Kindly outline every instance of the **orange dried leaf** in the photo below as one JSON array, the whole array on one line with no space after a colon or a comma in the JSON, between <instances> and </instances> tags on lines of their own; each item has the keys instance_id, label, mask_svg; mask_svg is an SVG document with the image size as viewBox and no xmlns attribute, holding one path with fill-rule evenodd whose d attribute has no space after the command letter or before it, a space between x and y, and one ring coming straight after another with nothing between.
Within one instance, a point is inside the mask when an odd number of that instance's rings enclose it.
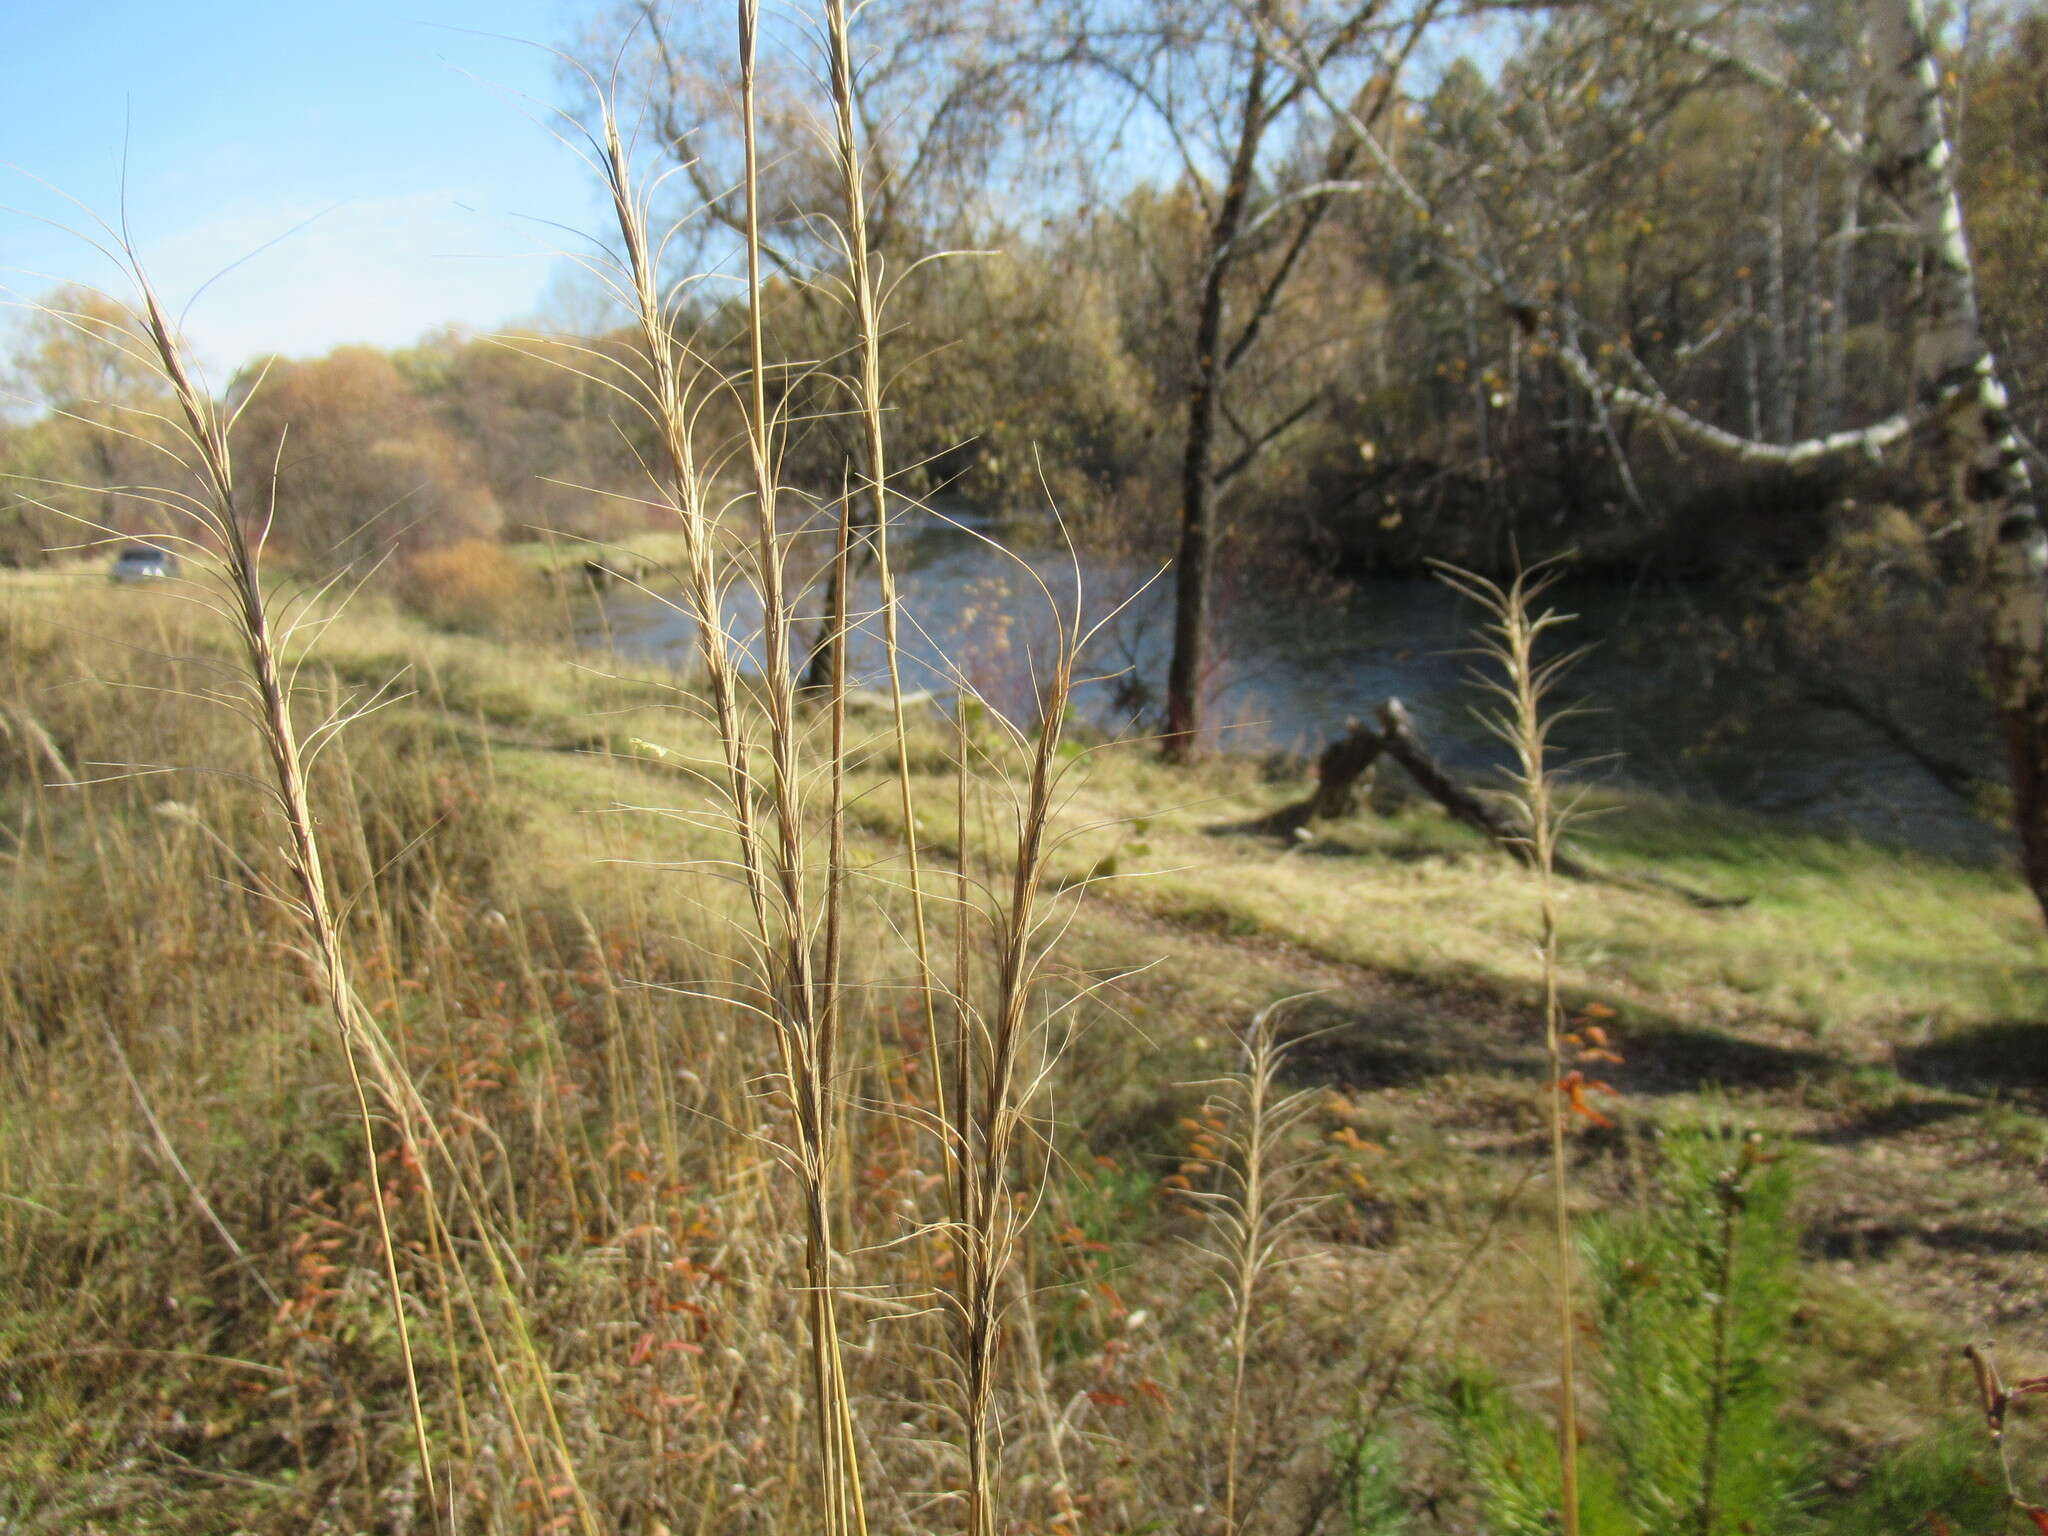
<instances>
[{"instance_id":1,"label":"orange dried leaf","mask_svg":"<svg viewBox=\"0 0 2048 1536\"><path fill-rule=\"evenodd\" d=\"M1605 1088L1600 1084L1588 1085L1582 1072L1572 1071L1554 1086L1566 1095L1572 1112L1603 1128L1612 1128L1614 1121L1588 1104L1585 1095L1588 1087Z\"/></svg>"}]
</instances>

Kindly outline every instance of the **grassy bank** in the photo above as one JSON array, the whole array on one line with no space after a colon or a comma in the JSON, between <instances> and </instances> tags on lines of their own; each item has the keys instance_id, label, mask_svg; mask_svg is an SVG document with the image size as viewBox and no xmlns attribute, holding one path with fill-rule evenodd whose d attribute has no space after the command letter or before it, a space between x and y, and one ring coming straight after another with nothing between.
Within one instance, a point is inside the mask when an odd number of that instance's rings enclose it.
<instances>
[{"instance_id":1,"label":"grassy bank","mask_svg":"<svg viewBox=\"0 0 2048 1536\"><path fill-rule=\"evenodd\" d=\"M775 1160L774 1046L739 1007L731 925L741 906L697 777L714 746L685 678L440 632L367 600L323 625L303 673L309 720L374 694L389 701L322 749L314 782L363 999L433 1109L477 1208L433 1188L390 1135L381 1168L436 1455L456 1476L455 1530L807 1530L800 1216ZM1216 1097L1248 1019L1288 997L1289 1085L1313 1091L1288 1147L1307 1205L1266 1283L1245 1385L1246 1530L1367 1529L1352 1445L1373 1441L1412 1529L1482 1529L1474 1477L1425 1407L1443 1373L1479 1363L1534 1402L1545 1394L1540 994L1529 877L1429 808L1356 818L1284 846L1243 828L1299 791L1239 761L1168 771L1141 749L1101 746L1068 760L1047 924L1067 926L1038 1039L1060 1046L1018 1199L1028 1238L1008 1309L1000 1468L1022 1529L1214 1530L1222 1480L1225 1291L1197 1255L1219 1241L1207 1206L1238 1123ZM0 1042L0 1525L27 1531L428 1531L360 1148L293 923L253 742L206 696L224 641L178 593L49 578L0 585ZM1882 1447L1970 1419L1962 1341L1995 1335L2016 1377L2048 1366L2037 1178L2048 1144L2048 947L2014 878L1698 806L1631 799L1582 831L1600 859L1750 900L1733 910L1600 885L1569 890L1563 977L1574 1018L1610 1040L1605 1116L1576 1139L1577 1197L1589 1215L1652 1201L1660 1133L1728 1116L1796 1151L1801 1266L1783 1353L1820 1519L1848 1501ZM842 1209L848 1363L876 1530L952 1529L956 1404L934 1381L933 1283L953 1260L932 1231L926 1021L900 985L906 904L886 720L856 716L850 799L860 886L852 917ZM941 886L998 872L1010 821L1002 741L979 727L963 784L951 725L923 718L909 741L922 837ZM934 947L991 962L939 904Z\"/></svg>"}]
</instances>

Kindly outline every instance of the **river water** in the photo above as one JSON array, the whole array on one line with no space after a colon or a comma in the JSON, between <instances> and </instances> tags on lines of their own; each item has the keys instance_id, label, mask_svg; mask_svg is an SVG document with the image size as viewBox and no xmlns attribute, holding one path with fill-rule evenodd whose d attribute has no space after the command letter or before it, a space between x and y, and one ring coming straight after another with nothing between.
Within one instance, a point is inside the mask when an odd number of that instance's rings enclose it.
<instances>
[{"instance_id":1,"label":"river water","mask_svg":"<svg viewBox=\"0 0 2048 1536\"><path fill-rule=\"evenodd\" d=\"M2002 857L2005 840L1866 726L1840 713L1796 704L1717 660L1696 635L1718 600L1710 589L1583 586L1557 588L1547 603L1576 618L1558 633L1557 649L1588 648L1560 691L1560 701L1588 711L1557 731L1559 746L1581 774L1799 820L1868 837L1973 858ZM1470 652L1479 610L1435 581L1417 579L1255 584L1229 567L1219 573L1214 630L1216 663L1207 691L1214 744L1225 750L1310 755L1354 718L1368 718L1385 698L1402 698L1436 753L1461 771L1483 777L1508 759L1474 714L1487 700L1470 679L1488 665ZM1074 612L1077 567L1066 551L1042 540L1018 555L988 522L950 517L906 519L893 540L902 598L905 687L951 698L962 675L994 706L1028 719L1055 631L1050 604ZM1172 589L1167 575L1099 558L1078 568L1079 613L1098 632L1085 653L1076 711L1096 726L1135 735L1152 718L1170 644ZM614 647L622 656L691 662L695 626L662 598L616 586L591 603L580 629L587 644ZM849 651L857 686L885 683L878 623L868 620ZM759 612L735 599L727 617L735 635L751 637ZM872 573L855 587L856 611L876 603Z\"/></svg>"}]
</instances>

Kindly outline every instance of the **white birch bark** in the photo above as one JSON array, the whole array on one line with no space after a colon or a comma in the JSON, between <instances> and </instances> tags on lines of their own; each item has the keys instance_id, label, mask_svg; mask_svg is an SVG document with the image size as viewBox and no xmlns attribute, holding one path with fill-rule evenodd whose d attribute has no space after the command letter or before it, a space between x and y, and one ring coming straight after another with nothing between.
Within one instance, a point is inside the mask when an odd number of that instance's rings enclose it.
<instances>
[{"instance_id":1,"label":"white birch bark","mask_svg":"<svg viewBox=\"0 0 2048 1536\"><path fill-rule=\"evenodd\" d=\"M2001 708L2019 707L2043 691L2043 641L2048 619L2048 545L2035 506L2024 456L2011 428L2005 393L1980 328L1974 280L1923 0L1876 0L1871 17L1877 64L1877 176L1909 212L1917 232L1918 321L1913 350L1913 374L1919 404L1937 423L1957 511L1967 513L1982 542L1993 630L1993 671Z\"/></svg>"},{"instance_id":2,"label":"white birch bark","mask_svg":"<svg viewBox=\"0 0 2048 1536\"><path fill-rule=\"evenodd\" d=\"M1761 376L1758 341L1759 317L1755 302L1754 281L1746 265L1739 272L1737 293L1742 312L1740 347L1744 403L1748 437L1758 442L1764 439Z\"/></svg>"},{"instance_id":3,"label":"white birch bark","mask_svg":"<svg viewBox=\"0 0 2048 1536\"><path fill-rule=\"evenodd\" d=\"M2015 806L2028 882L2048 913L2048 580L2048 545L2034 500L2025 458L2009 418L2006 395L1981 331L1974 281L1924 0L1876 0L1869 15L1875 58L1874 178L1897 200L1916 232L1917 321L1912 358L1916 401L1934 420L1952 506L1975 533L1987 628L1987 669L2010 754Z\"/></svg>"},{"instance_id":4,"label":"white birch bark","mask_svg":"<svg viewBox=\"0 0 2048 1536\"><path fill-rule=\"evenodd\" d=\"M1768 179L1768 208L1764 220L1767 328L1766 332L1768 428L1772 441L1783 443L1794 440L1792 378L1787 297L1784 152L1780 145L1771 157Z\"/></svg>"},{"instance_id":5,"label":"white birch bark","mask_svg":"<svg viewBox=\"0 0 2048 1536\"><path fill-rule=\"evenodd\" d=\"M1840 219L1834 236L1832 284L1829 309L1824 395L1819 423L1823 430L1838 427L1845 412L1847 389L1847 362L1851 281L1854 273L1854 248L1860 232L1861 212L1865 167L1861 154L1845 162ZM1866 76L1856 91L1851 120L1854 133L1860 142L1867 109L1868 87ZM1862 48L1859 37L1856 52L1860 60Z\"/></svg>"},{"instance_id":6,"label":"white birch bark","mask_svg":"<svg viewBox=\"0 0 2048 1536\"><path fill-rule=\"evenodd\" d=\"M1612 408L1633 411L1739 462L1801 465L1855 450L1875 455L1930 422L1937 431L1953 507L1975 532L1987 629L1987 669L2012 763L2014 806L2028 884L2048 917L2048 546L2025 461L1981 327L1925 0L1865 0L1873 60L1869 129L1854 137L1783 79L1682 28L1658 28L1780 94L1821 128L1824 143L1871 158L1869 189L1894 207L1915 248L1917 291L1904 312L1914 327L1913 396L1903 412L1866 426L1776 444L1728 430L1685 411L1624 351L1616 356L1635 383L1623 384L1585 354L1567 301L1544 303L1521 291L1501 266L1442 220L1365 123L1330 94L1311 58L1265 16L1248 17L1271 41L1275 60L1302 81L1341 129L1355 135L1384 184L1434 238L1445 263L1490 292L1526 328L1554 343L1560 361L1603 416ZM1863 184L1852 180L1843 236L1855 230Z\"/></svg>"}]
</instances>

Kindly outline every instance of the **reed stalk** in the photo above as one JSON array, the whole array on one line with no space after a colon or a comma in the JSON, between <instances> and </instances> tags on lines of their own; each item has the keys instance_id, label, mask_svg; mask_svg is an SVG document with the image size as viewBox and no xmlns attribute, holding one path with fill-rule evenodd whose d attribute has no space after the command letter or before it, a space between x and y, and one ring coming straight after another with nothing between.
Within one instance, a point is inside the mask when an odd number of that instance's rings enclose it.
<instances>
[{"instance_id":1,"label":"reed stalk","mask_svg":"<svg viewBox=\"0 0 2048 1536\"><path fill-rule=\"evenodd\" d=\"M911 904L911 927L927 1041L937 1041L937 1000L941 991L933 969L910 761L901 669L900 602L891 552L891 528L881 366L881 305L869 243L862 153L855 125L852 47L846 0L827 0L826 11L836 150L846 221L844 235L855 316L859 365L856 403L866 456L865 481L872 504L875 555L895 757L899 810L903 828L906 882ZM843 605L845 571L841 570L835 590ZM944 1073L934 1073L934 1080L943 1094ZM843 677L844 659L835 660L836 676Z\"/></svg>"},{"instance_id":2,"label":"reed stalk","mask_svg":"<svg viewBox=\"0 0 2048 1536\"><path fill-rule=\"evenodd\" d=\"M1242 1064L1234 1075L1223 1080L1213 1122L1219 1122L1220 1188L1190 1194L1208 1209L1218 1241L1205 1255L1221 1278L1231 1310L1225 1349L1229 1378L1223 1455L1225 1484L1221 1529L1225 1536L1238 1536L1247 1519L1243 1498L1245 1404L1265 1280L1280 1261L1281 1240L1316 1204L1300 1192L1302 1167L1286 1150L1287 1139L1313 1107L1314 1094L1307 1090L1284 1092L1278 1080L1290 1045L1277 1034L1281 1004L1261 1009L1244 1031Z\"/></svg>"},{"instance_id":3,"label":"reed stalk","mask_svg":"<svg viewBox=\"0 0 2048 1536\"><path fill-rule=\"evenodd\" d=\"M1478 649L1500 673L1475 679L1501 703L1481 716L1491 731L1513 750L1516 764L1509 771L1510 792L1521 813L1529 865L1536 879L1547 1079L1543 1097L1550 1160L1553 1282L1559 1381L1557 1438L1564 1536L1578 1536L1580 1511L1575 1346L1574 1251L1569 1190L1565 1022L1560 992L1558 859L1562 835L1577 805L1559 796L1549 755L1552 730L1572 711L1551 709L1548 699L1558 679L1584 655L1579 650L1539 662L1536 653L1542 637L1571 617L1536 606L1561 573L1555 562L1518 572L1506 588L1471 572L1439 566L1439 577L1486 612Z\"/></svg>"},{"instance_id":4,"label":"reed stalk","mask_svg":"<svg viewBox=\"0 0 2048 1536\"><path fill-rule=\"evenodd\" d=\"M139 300L132 339L91 332L154 371L169 393L176 414L153 417L170 441L157 445L184 478L181 486L129 489L193 531L167 537L216 583L197 600L231 627L242 672L225 701L259 738L268 766L267 796L283 827L290 888L278 898L303 936L304 955L344 1064L363 1152L389 1310L406 1386L408 1422L435 1529L450 1528L455 1490L452 1479L437 1479L405 1288L399 1269L377 1140L373 1095L383 1106L421 1185L430 1238L428 1256L445 1288L451 1272L484 1348L498 1396L533 1482L543 1481L513 1388L490 1341L491 1325L463 1267L444 1262L451 1246L427 1150L450 1174L458 1201L474 1223L504 1322L509 1324L525 1376L541 1403L558 1478L571 1490L576 1524L589 1536L598 1531L554 1404L548 1376L479 1194L484 1181L470 1178L394 1048L381 1034L359 992L343 931L344 908L322 849L309 772L312 758L383 701L378 695L360 705L338 698L304 735L297 720L300 627L329 609L345 571L297 596L279 618L263 574L269 515L252 517L238 496L230 434L236 416L202 386L136 252L112 230L102 251L127 271Z\"/></svg>"},{"instance_id":5,"label":"reed stalk","mask_svg":"<svg viewBox=\"0 0 2048 1536\"><path fill-rule=\"evenodd\" d=\"M260 571L262 537L252 538L238 501L229 438L230 417L194 379L177 336L133 250L121 248L143 307L140 317L154 360L182 415L180 437L193 456L180 464L198 480L196 492L169 492L204 535L196 547L221 570L246 672L247 714L259 733L272 770L270 790L288 837L287 861L296 885L296 898L286 903L302 926L320 990L345 1063L357 1116L380 1243L390 1311L404 1372L414 1445L436 1529L442 1529L441 1510L405 1299L384 1193L367 1077L373 1074L405 1126L411 1118L353 986L332 901L307 782L305 753L292 715L290 682L282 664ZM337 731L346 719L331 717L322 730Z\"/></svg>"},{"instance_id":6,"label":"reed stalk","mask_svg":"<svg viewBox=\"0 0 2048 1536\"><path fill-rule=\"evenodd\" d=\"M747 365L743 377L718 378L679 340L680 315L660 272L646 188L639 187L611 99L603 94L597 161L607 182L624 252L617 285L632 305L641 346L630 394L649 416L661 442L660 489L684 536L683 598L694 625L724 771L718 793L738 845L737 868L751 917L745 1008L772 1026L793 1128L785 1159L796 1176L804 1230L803 1293L808 1322L811 1429L819 1465L815 1514L828 1536L862 1536L868 1526L854 1422L839 1333L840 1280L833 1214L839 1199L839 1075L845 991L841 970L846 892L846 677L842 655L832 673L825 870L818 890L804 787L817 766L807 755L790 662L795 616L788 580L789 537L781 531L777 441L783 423L769 400L762 258L756 59L761 19L755 0L740 0L737 47L744 168ZM720 547L722 532L696 441L696 412L709 391L728 388L741 403L752 504L751 558L742 565ZM735 580L749 583L762 608L762 675L756 683L742 678L724 610L723 594ZM841 653L847 624L842 585L828 621ZM851 553L843 514L833 561L843 568Z\"/></svg>"}]
</instances>

